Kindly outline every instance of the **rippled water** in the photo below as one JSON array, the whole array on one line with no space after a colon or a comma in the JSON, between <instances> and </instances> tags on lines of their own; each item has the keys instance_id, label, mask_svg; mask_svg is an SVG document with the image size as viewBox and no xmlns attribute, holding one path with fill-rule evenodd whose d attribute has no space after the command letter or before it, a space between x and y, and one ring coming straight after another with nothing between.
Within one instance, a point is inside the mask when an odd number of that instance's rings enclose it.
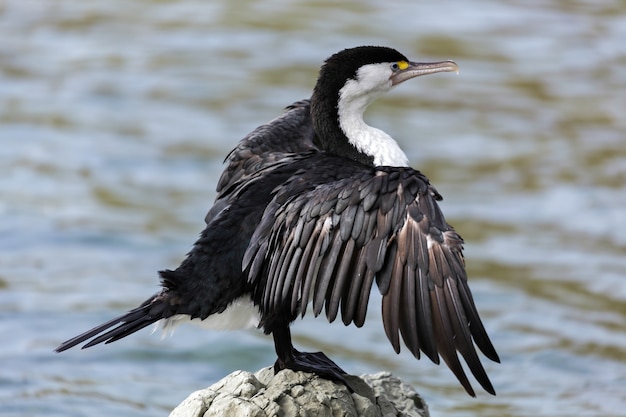
<instances>
[{"instance_id":1,"label":"rippled water","mask_svg":"<svg viewBox=\"0 0 626 417\"><path fill-rule=\"evenodd\" d=\"M371 108L368 121L397 137L415 166L427 174L445 198L442 209L464 238L473 292L503 364L486 364L498 394L495 398L481 391L477 399L469 399L447 368L393 353L379 324L379 309L374 302L363 330L307 319L293 326L297 345L308 350L322 349L353 374L389 370L413 384L430 405L433 416L626 415L626 93L626 7L621 1L551 2L547 1L413 2L232 1L10 0L0 3L0 412L7 416L163 416L190 392L208 385L235 369L255 370L274 362L272 340L256 332L211 333L186 326L164 340L146 330L114 345L56 355L51 350L62 340L133 307L157 289L156 270L176 267L201 229L226 152L248 131L278 114L283 106L310 94L320 62L335 51L360 44L392 45L415 60L455 59L461 67L460 76L445 74L407 82Z\"/></svg>"}]
</instances>

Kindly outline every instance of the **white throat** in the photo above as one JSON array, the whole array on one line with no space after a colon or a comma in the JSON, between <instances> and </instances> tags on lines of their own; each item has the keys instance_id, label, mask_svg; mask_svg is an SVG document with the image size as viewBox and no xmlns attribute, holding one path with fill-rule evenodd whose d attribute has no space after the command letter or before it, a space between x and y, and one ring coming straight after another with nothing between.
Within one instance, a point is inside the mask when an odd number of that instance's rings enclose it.
<instances>
[{"instance_id":1,"label":"white throat","mask_svg":"<svg viewBox=\"0 0 626 417\"><path fill-rule=\"evenodd\" d=\"M367 125L363 119L363 115L369 104L391 88L391 82L389 78L391 71L388 64L371 64L360 68L355 79L349 80L339 92L338 111L339 125L351 144L359 151L373 157L375 166L408 166L408 158L394 139L382 130Z\"/></svg>"}]
</instances>

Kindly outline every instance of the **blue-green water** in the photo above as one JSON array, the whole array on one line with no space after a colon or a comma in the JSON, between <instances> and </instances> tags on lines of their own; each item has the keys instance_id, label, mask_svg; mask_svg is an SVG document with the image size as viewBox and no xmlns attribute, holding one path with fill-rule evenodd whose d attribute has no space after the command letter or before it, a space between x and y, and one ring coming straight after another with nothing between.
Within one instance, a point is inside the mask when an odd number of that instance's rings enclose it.
<instances>
[{"instance_id":1,"label":"blue-green water","mask_svg":"<svg viewBox=\"0 0 626 417\"><path fill-rule=\"evenodd\" d=\"M226 154L245 133L280 113L282 106L309 95L321 60L345 47L367 44L391 45L415 60L456 59L461 74L442 74L407 82L371 108L368 121L394 135L407 152L413 166L425 172L445 198L441 208L466 241L466 257L474 295L503 363L485 365L499 395L492 397L480 390L477 400L468 397L447 368L393 353L380 324L378 304L373 302L365 328L356 329L309 318L294 324L296 343L304 350L324 350L347 370L357 374L389 370L414 385L430 404L432 416L626 415L626 96L626 5L608 0L569 2L530 1L418 2L227 1L7 0L0 5L0 416L164 416L187 395L238 369L255 370L274 362L272 340L256 331L212 332L185 326L165 340L147 330L110 346L53 354L57 343L133 307L158 289L157 270L177 266L201 229Z\"/></svg>"}]
</instances>

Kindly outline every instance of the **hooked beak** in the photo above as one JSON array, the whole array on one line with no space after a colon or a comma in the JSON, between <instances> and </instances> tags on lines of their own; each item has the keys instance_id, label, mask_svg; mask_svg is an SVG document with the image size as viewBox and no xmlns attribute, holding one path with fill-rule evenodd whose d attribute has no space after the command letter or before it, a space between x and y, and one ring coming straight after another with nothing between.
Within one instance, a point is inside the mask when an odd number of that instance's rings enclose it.
<instances>
[{"instance_id":1,"label":"hooked beak","mask_svg":"<svg viewBox=\"0 0 626 417\"><path fill-rule=\"evenodd\" d=\"M404 69L395 71L390 78L393 87L394 86L414 77L441 72L459 72L459 67L454 61L449 60L430 63L423 63L409 62L409 66Z\"/></svg>"}]
</instances>

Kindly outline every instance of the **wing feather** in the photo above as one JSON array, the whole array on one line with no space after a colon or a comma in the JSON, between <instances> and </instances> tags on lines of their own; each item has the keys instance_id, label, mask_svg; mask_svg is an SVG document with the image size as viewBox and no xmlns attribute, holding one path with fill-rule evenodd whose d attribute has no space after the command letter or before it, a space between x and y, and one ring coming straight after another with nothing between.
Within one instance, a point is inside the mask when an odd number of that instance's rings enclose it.
<instances>
[{"instance_id":1,"label":"wing feather","mask_svg":"<svg viewBox=\"0 0 626 417\"><path fill-rule=\"evenodd\" d=\"M304 248L303 254L297 268L293 287L291 305L291 311L295 313L300 307L302 315L305 313L308 300L305 296L304 291L304 286L305 278L308 274L309 269L313 263L312 258L315 246L314 242L316 240L322 225L318 223L317 226L311 234L308 242L302 242L306 245ZM311 221L310 223L315 225L315 223Z\"/></svg>"},{"instance_id":2,"label":"wing feather","mask_svg":"<svg viewBox=\"0 0 626 417\"><path fill-rule=\"evenodd\" d=\"M355 312L354 323L356 327L361 327L364 325L366 317L369 299L371 292L371 288L375 277L375 273L372 269L367 269L363 280L361 284Z\"/></svg>"},{"instance_id":3,"label":"wing feather","mask_svg":"<svg viewBox=\"0 0 626 417\"><path fill-rule=\"evenodd\" d=\"M448 279L444 291L447 306L448 306L450 318L454 330L455 336L456 347L463 357L468 365L472 373L485 389L485 390L495 395L493 387L489 380L487 375L473 346L470 332L467 324L468 322L461 303L456 284L456 280Z\"/></svg>"},{"instance_id":4,"label":"wing feather","mask_svg":"<svg viewBox=\"0 0 626 417\"><path fill-rule=\"evenodd\" d=\"M391 276L389 289L383 297L382 302L382 307L383 323L386 334L396 353L400 352L399 336L400 320L400 302L404 268L400 257L395 257Z\"/></svg>"},{"instance_id":5,"label":"wing feather","mask_svg":"<svg viewBox=\"0 0 626 417\"><path fill-rule=\"evenodd\" d=\"M421 344L420 348L432 362L439 364L439 358L435 341L433 313L433 309L431 305L430 293L434 288L431 289L432 283L428 277L428 273L421 265L416 271L418 291L417 292L418 300L416 304L418 311L418 317L417 315L419 337Z\"/></svg>"},{"instance_id":6,"label":"wing feather","mask_svg":"<svg viewBox=\"0 0 626 417\"><path fill-rule=\"evenodd\" d=\"M490 393L494 390L479 359L474 342L489 359L498 360L497 354L481 322L468 286L462 253L463 240L445 221L437 203L442 198L421 173L407 168L380 167L372 170L364 169L344 178L314 183L318 177L324 177L328 172L303 170L299 182L284 193L289 198L276 196L273 208L266 210L262 224L270 225L254 236L245 258L249 260L249 282L259 282L270 294L263 298L262 312L285 305L294 314L305 314L310 300L315 317L325 309L328 320L333 322L339 313L344 324L354 323L358 328L364 324L374 279L382 296L382 316L385 333L395 351L400 352L400 338L417 359L423 353L436 364L442 358L468 392L475 395L459 359L459 352L478 382Z\"/></svg>"},{"instance_id":7,"label":"wing feather","mask_svg":"<svg viewBox=\"0 0 626 417\"><path fill-rule=\"evenodd\" d=\"M286 283L290 264L294 257L294 253L299 248L295 245L292 244L294 237L293 233L289 235L286 245L280 253L280 256L272 262L272 267L274 267L274 272L270 268L271 273L277 275L277 279L273 280L273 284L270 289L269 302L272 307L276 306L283 299L283 295L287 292L290 286L290 281Z\"/></svg>"},{"instance_id":8,"label":"wing feather","mask_svg":"<svg viewBox=\"0 0 626 417\"><path fill-rule=\"evenodd\" d=\"M470 384L457 356L454 340L455 335L452 326L446 305L445 296L443 288L435 285L435 289L431 293L431 301L435 311L433 312L434 326L436 339L437 349L440 355L462 385L471 396L475 396L474 391Z\"/></svg>"},{"instance_id":9,"label":"wing feather","mask_svg":"<svg viewBox=\"0 0 626 417\"><path fill-rule=\"evenodd\" d=\"M338 257L339 265L332 290L329 297L326 301L326 313L328 320L332 323L335 319L338 312L341 299L345 296L345 289L351 275L351 270L353 262L353 254L355 246L354 240L347 240L344 246L342 254Z\"/></svg>"},{"instance_id":10,"label":"wing feather","mask_svg":"<svg viewBox=\"0 0 626 417\"><path fill-rule=\"evenodd\" d=\"M358 305L361 294L361 288L365 285L363 283L373 279L373 272L370 277L365 277L370 273L367 269L365 258L366 250L361 250L357 258L355 271L351 278L347 296L342 300L342 320L345 325L347 325L354 321L357 327L361 327L356 319L356 313L358 309ZM367 284L365 286L367 289Z\"/></svg>"},{"instance_id":11,"label":"wing feather","mask_svg":"<svg viewBox=\"0 0 626 417\"><path fill-rule=\"evenodd\" d=\"M418 316L417 305L417 282L415 274L416 270L406 265L402 281L401 304L404 307L401 309L400 328L402 337L405 344L413 355L418 359L420 358L420 347L419 334L417 324Z\"/></svg>"},{"instance_id":12,"label":"wing feather","mask_svg":"<svg viewBox=\"0 0 626 417\"><path fill-rule=\"evenodd\" d=\"M297 268L300 263L301 258L304 250L300 247L294 247L293 253L291 255L287 271L285 277L291 277L295 276L297 272ZM291 293L298 293L298 291L294 291L294 286L284 285L281 292L281 300L288 299Z\"/></svg>"},{"instance_id":13,"label":"wing feather","mask_svg":"<svg viewBox=\"0 0 626 417\"><path fill-rule=\"evenodd\" d=\"M327 256L324 256L320 269L316 284L313 305L313 310L316 317L321 313L327 298L327 294L330 285L334 277L335 266L338 259L339 255L342 250L344 243L339 232L334 237L332 245Z\"/></svg>"},{"instance_id":14,"label":"wing feather","mask_svg":"<svg viewBox=\"0 0 626 417\"><path fill-rule=\"evenodd\" d=\"M309 294L317 279L319 269L323 258L320 257L321 247L322 246L320 241L323 241L324 237L320 231L320 233L315 241L312 253L305 278L302 284L302 294L301 298L302 306L302 316L304 316L309 299Z\"/></svg>"},{"instance_id":15,"label":"wing feather","mask_svg":"<svg viewBox=\"0 0 626 417\"><path fill-rule=\"evenodd\" d=\"M356 213L358 206L352 205L343 210L341 214L341 224L340 233L342 240L346 241L351 240L350 238L354 230L355 231L359 232L363 227L363 223L359 224L355 222Z\"/></svg>"},{"instance_id":16,"label":"wing feather","mask_svg":"<svg viewBox=\"0 0 626 417\"><path fill-rule=\"evenodd\" d=\"M499 356L494 347L479 316L469 289L465 280L464 280L459 283L459 290L462 302L466 312L468 315L468 325L471 331L474 341L481 351L490 359L495 362L500 362Z\"/></svg>"}]
</instances>

